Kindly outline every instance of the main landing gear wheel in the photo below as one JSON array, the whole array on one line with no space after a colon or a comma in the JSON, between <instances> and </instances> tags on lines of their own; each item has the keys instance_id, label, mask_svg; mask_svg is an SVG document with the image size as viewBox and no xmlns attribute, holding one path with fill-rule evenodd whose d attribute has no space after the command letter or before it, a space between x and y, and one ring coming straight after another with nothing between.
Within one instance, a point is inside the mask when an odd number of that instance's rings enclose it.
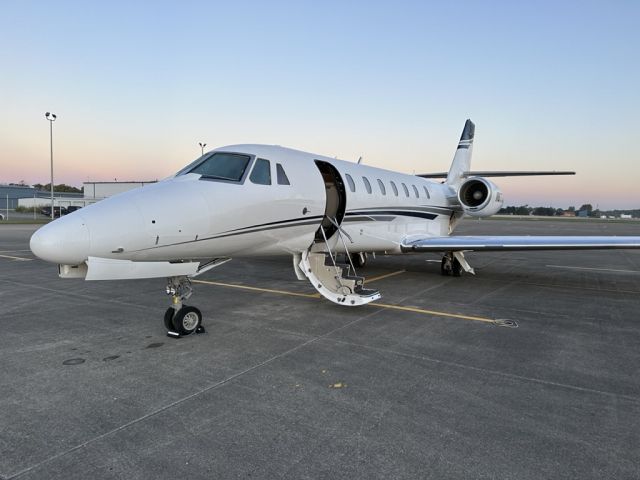
<instances>
[{"instance_id":1,"label":"main landing gear wheel","mask_svg":"<svg viewBox=\"0 0 640 480\"><path fill-rule=\"evenodd\" d=\"M447 276L451 275L452 271L451 259L448 255L444 255L442 258L441 263L441 274L445 276Z\"/></svg>"},{"instance_id":2,"label":"main landing gear wheel","mask_svg":"<svg viewBox=\"0 0 640 480\"><path fill-rule=\"evenodd\" d=\"M462 276L463 269L462 266L459 261L455 258L454 257L452 264L452 274L454 277L458 277Z\"/></svg>"},{"instance_id":3,"label":"main landing gear wheel","mask_svg":"<svg viewBox=\"0 0 640 480\"><path fill-rule=\"evenodd\" d=\"M447 276L451 275L455 277L461 277L463 270L461 263L453 255L447 254L443 256L441 263L441 274Z\"/></svg>"},{"instance_id":4,"label":"main landing gear wheel","mask_svg":"<svg viewBox=\"0 0 640 480\"><path fill-rule=\"evenodd\" d=\"M354 266L354 267L361 268L365 267L367 263L367 253L362 252L360 253L356 253L349 255L351 256L351 260Z\"/></svg>"}]
</instances>

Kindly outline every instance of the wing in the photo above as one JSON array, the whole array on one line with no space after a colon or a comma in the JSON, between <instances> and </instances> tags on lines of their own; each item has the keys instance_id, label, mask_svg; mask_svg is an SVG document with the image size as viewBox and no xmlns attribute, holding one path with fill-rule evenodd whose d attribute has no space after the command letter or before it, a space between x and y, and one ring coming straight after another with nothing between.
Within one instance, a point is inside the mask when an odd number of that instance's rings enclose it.
<instances>
[{"instance_id":1,"label":"wing","mask_svg":"<svg viewBox=\"0 0 640 480\"><path fill-rule=\"evenodd\" d=\"M566 175L575 175L575 171L465 171L460 175L464 178L473 176L486 177L503 177L526 176L543 176ZM439 172L435 173L431 173L417 174L416 176L424 178L447 178L448 174L447 172Z\"/></svg>"},{"instance_id":2,"label":"wing","mask_svg":"<svg viewBox=\"0 0 640 480\"><path fill-rule=\"evenodd\" d=\"M421 237L412 236L405 239L400 246L403 252L482 251L515 251L538 250L584 250L607 249L640 249L640 236L460 236L438 237Z\"/></svg>"}]
</instances>

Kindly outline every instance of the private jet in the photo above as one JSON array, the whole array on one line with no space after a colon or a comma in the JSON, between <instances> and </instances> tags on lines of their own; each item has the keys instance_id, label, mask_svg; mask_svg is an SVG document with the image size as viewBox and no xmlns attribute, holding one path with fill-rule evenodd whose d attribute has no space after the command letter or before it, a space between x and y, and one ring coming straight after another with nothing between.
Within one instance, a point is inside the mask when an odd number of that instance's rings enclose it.
<instances>
[{"instance_id":1,"label":"private jet","mask_svg":"<svg viewBox=\"0 0 640 480\"><path fill-rule=\"evenodd\" d=\"M468 251L491 251L640 248L640 237L586 236L455 236L453 232L463 216L488 217L501 210L504 195L489 177L575 174L567 171L471 171L470 164L476 126L467 119L449 172L412 175L277 146L250 144L221 147L207 153L165 180L110 197L45 225L31 236L30 247L35 256L58 265L59 277L92 280L116 280L167 277L166 293L173 299L163 318L169 332L180 337L203 329L201 310L183 303L192 295L191 279L224 264L232 258L271 255L290 255L296 277L308 281L324 298L341 306L363 306L382 297L379 291L365 287L364 278L355 271L366 263L368 253L403 254L422 252L441 252L441 274L457 276L475 272L464 257ZM346 262L339 262L337 256L344 255Z\"/></svg>"}]
</instances>

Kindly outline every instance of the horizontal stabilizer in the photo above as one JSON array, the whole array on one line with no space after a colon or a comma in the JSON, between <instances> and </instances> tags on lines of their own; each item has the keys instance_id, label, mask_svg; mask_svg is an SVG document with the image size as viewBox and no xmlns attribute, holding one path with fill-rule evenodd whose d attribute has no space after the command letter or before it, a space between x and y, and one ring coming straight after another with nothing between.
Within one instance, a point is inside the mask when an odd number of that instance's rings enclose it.
<instances>
[{"instance_id":1,"label":"horizontal stabilizer","mask_svg":"<svg viewBox=\"0 0 640 480\"><path fill-rule=\"evenodd\" d=\"M564 175L575 175L576 172L572 171L463 171L460 177L501 177L524 176L541 176ZM424 178L447 178L449 172L439 172L433 173L417 174L416 176Z\"/></svg>"},{"instance_id":2,"label":"horizontal stabilizer","mask_svg":"<svg viewBox=\"0 0 640 480\"><path fill-rule=\"evenodd\" d=\"M608 249L640 249L640 236L634 236L459 236L418 238L414 236L405 239L400 246L403 252L482 251L515 251L538 250L585 250Z\"/></svg>"}]
</instances>

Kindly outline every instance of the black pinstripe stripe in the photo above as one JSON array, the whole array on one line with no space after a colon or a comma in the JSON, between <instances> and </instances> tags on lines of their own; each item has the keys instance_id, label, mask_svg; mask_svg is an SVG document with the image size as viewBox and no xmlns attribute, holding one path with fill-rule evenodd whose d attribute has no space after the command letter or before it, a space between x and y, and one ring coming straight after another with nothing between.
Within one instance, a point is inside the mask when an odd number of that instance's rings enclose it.
<instances>
[{"instance_id":1,"label":"black pinstripe stripe","mask_svg":"<svg viewBox=\"0 0 640 480\"><path fill-rule=\"evenodd\" d=\"M323 216L314 216L312 217L300 217L293 219L283 220L254 225L225 231L218 234L207 237L164 245L159 245L134 251L143 251L210 240L215 239L223 238L264 231L301 226L319 224ZM363 211L353 211L345 213L345 221L391 221L399 216L404 216L420 218L431 220L436 218L438 214L428 213L423 211L395 210L367 210Z\"/></svg>"},{"instance_id":2,"label":"black pinstripe stripe","mask_svg":"<svg viewBox=\"0 0 640 480\"><path fill-rule=\"evenodd\" d=\"M426 219L431 220L435 219L438 215L433 213L422 212L416 211L392 210L374 210L376 211L356 212L347 212L346 215L348 217L358 215L358 216L367 215L389 215L411 217L422 218Z\"/></svg>"}]
</instances>

